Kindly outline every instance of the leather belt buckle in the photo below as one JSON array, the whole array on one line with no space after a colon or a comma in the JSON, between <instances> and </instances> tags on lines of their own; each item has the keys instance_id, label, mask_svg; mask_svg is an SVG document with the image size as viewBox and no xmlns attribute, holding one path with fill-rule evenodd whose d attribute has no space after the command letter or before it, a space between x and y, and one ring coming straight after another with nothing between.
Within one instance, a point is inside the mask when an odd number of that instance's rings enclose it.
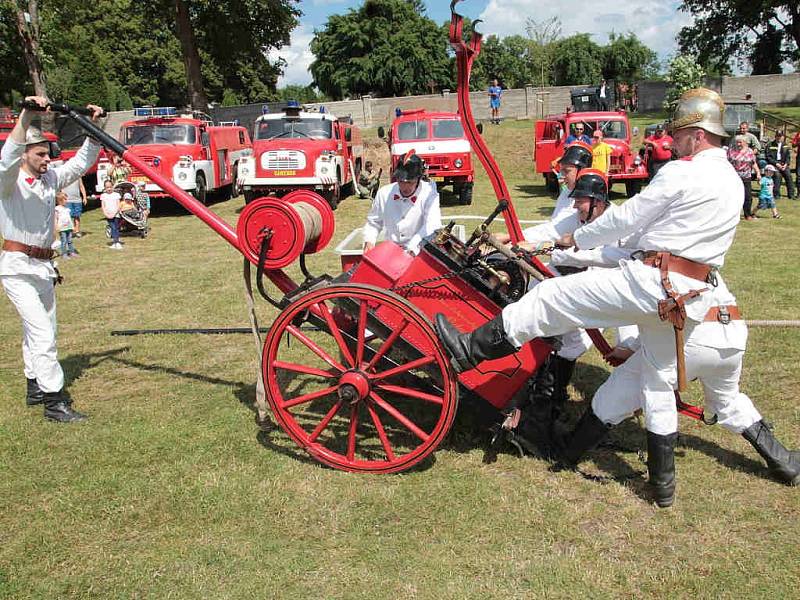
<instances>
[{"instance_id":1,"label":"leather belt buckle","mask_svg":"<svg viewBox=\"0 0 800 600\"><path fill-rule=\"evenodd\" d=\"M727 306L718 306L718 314L717 319L721 324L726 325L730 323L731 319L731 315L729 311Z\"/></svg>"},{"instance_id":2,"label":"leather belt buckle","mask_svg":"<svg viewBox=\"0 0 800 600\"><path fill-rule=\"evenodd\" d=\"M712 268L709 272L706 278L706 282L713 287L718 287L717 273L716 269Z\"/></svg>"},{"instance_id":3,"label":"leather belt buckle","mask_svg":"<svg viewBox=\"0 0 800 600\"><path fill-rule=\"evenodd\" d=\"M645 257L645 251L641 250L635 250L631 255L631 259L639 261L643 261Z\"/></svg>"}]
</instances>

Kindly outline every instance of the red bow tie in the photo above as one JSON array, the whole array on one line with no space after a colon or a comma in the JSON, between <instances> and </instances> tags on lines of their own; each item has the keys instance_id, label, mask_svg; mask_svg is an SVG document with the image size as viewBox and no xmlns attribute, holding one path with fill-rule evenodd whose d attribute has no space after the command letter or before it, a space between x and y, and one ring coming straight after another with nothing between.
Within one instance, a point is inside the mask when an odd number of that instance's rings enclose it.
<instances>
[{"instance_id":1,"label":"red bow tie","mask_svg":"<svg viewBox=\"0 0 800 600\"><path fill-rule=\"evenodd\" d=\"M416 196L413 196L409 198L404 197L399 194L394 194L394 200L408 199L411 203L415 203L417 198Z\"/></svg>"},{"instance_id":2,"label":"red bow tie","mask_svg":"<svg viewBox=\"0 0 800 600\"><path fill-rule=\"evenodd\" d=\"M24 179L29 186L32 186L35 180L35 178L33 177L29 177Z\"/></svg>"}]
</instances>

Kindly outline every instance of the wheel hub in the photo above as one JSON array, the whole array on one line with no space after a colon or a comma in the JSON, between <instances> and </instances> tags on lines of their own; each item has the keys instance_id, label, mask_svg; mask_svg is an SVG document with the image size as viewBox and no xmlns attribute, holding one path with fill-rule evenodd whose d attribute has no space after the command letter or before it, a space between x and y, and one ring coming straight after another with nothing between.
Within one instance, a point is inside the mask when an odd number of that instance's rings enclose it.
<instances>
[{"instance_id":1,"label":"wheel hub","mask_svg":"<svg viewBox=\"0 0 800 600\"><path fill-rule=\"evenodd\" d=\"M339 381L338 397L342 400L354 404L365 399L369 395L370 389L369 381L364 373L360 371L352 370L344 373Z\"/></svg>"}]
</instances>

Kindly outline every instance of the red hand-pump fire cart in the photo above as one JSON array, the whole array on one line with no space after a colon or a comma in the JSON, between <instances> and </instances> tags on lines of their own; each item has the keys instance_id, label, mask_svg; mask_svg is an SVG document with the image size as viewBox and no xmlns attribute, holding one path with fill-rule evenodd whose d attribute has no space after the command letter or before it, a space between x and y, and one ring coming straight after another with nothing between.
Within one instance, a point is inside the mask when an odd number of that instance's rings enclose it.
<instances>
[{"instance_id":1,"label":"red hand-pump fire cart","mask_svg":"<svg viewBox=\"0 0 800 600\"><path fill-rule=\"evenodd\" d=\"M86 109L54 104L49 108L69 115L91 135L143 173L257 266L259 290L280 311L262 344L261 371L267 401L280 427L301 447L324 464L347 471L385 473L407 470L430 455L447 435L456 413L459 389L476 396L502 412L551 351L546 341L534 340L512 356L485 363L456 377L432 326L433 315L442 313L461 330L471 330L491 319L526 290L528 277L545 278L553 275L533 254L497 243L487 230L488 223L502 212L513 245L523 237L503 176L478 132L469 103L469 77L472 63L480 50L481 34L474 30L468 45L462 40L462 17L453 10L458 0L452 0L450 38L457 55L459 113L471 145L486 170L498 200L498 208L465 244L451 233L452 223L426 241L417 257L388 241L367 252L355 268L343 274L312 276L306 265L306 255L322 251L334 235L334 216L327 201L312 191L300 190L279 198L261 198L245 206L235 229L86 118ZM306 280L298 285L282 269L298 260ZM271 298L262 285L264 275L284 294L280 299ZM592 336L603 354L611 350L597 331ZM498 248L494 259L483 251L487 243Z\"/></svg>"}]
</instances>

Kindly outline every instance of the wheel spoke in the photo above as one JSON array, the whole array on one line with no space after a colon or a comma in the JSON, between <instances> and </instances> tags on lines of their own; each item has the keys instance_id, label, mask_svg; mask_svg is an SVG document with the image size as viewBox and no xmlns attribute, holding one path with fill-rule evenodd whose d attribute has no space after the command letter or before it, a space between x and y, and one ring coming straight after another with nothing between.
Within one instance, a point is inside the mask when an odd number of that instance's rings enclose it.
<instances>
[{"instance_id":1,"label":"wheel spoke","mask_svg":"<svg viewBox=\"0 0 800 600\"><path fill-rule=\"evenodd\" d=\"M373 405L374 403L371 399L367 399L366 406L370 416L376 428L380 440L386 454L387 460L392 462L396 459L387 435L378 415Z\"/></svg>"},{"instance_id":2,"label":"wheel spoke","mask_svg":"<svg viewBox=\"0 0 800 600\"><path fill-rule=\"evenodd\" d=\"M367 307L367 303L365 299L361 299L359 310L358 333L358 337L356 353L356 368L360 365L363 359L363 354L365 339Z\"/></svg>"},{"instance_id":3,"label":"wheel spoke","mask_svg":"<svg viewBox=\"0 0 800 600\"><path fill-rule=\"evenodd\" d=\"M346 370L343 366L320 347L297 328L293 325L288 325L285 330L293 335L319 357L324 361L342 373Z\"/></svg>"},{"instance_id":4,"label":"wheel spoke","mask_svg":"<svg viewBox=\"0 0 800 600\"><path fill-rule=\"evenodd\" d=\"M381 390L397 394L419 399L439 405L443 405L444 398L440 396L436 396L429 394L410 388L399 386L384 384L378 384L378 386Z\"/></svg>"},{"instance_id":5,"label":"wheel spoke","mask_svg":"<svg viewBox=\"0 0 800 600\"><path fill-rule=\"evenodd\" d=\"M325 429L343 404L343 400L340 399L328 412L322 420L309 436L309 442L314 442Z\"/></svg>"},{"instance_id":6,"label":"wheel spoke","mask_svg":"<svg viewBox=\"0 0 800 600\"><path fill-rule=\"evenodd\" d=\"M273 367L277 369L282 369L311 375L315 375L326 378L333 378L338 377L338 374L331 373L328 371L294 363L290 363L277 360L273 362Z\"/></svg>"},{"instance_id":7,"label":"wheel spoke","mask_svg":"<svg viewBox=\"0 0 800 600\"><path fill-rule=\"evenodd\" d=\"M390 404L381 398L373 391L370 395L374 402L388 413L415 435L422 441L427 441L430 436L416 425L407 417Z\"/></svg>"},{"instance_id":8,"label":"wheel spoke","mask_svg":"<svg viewBox=\"0 0 800 600\"><path fill-rule=\"evenodd\" d=\"M404 318L401 325L395 329L383 343L368 365L364 370L369 372L374 366L385 354L408 325L408 321Z\"/></svg>"},{"instance_id":9,"label":"wheel spoke","mask_svg":"<svg viewBox=\"0 0 800 600\"><path fill-rule=\"evenodd\" d=\"M358 423L358 404L357 402L351 405L350 416L350 423L348 435L347 455L347 459L352 462L355 458L356 439Z\"/></svg>"},{"instance_id":10,"label":"wheel spoke","mask_svg":"<svg viewBox=\"0 0 800 600\"><path fill-rule=\"evenodd\" d=\"M324 299L316 304L316 306L324 318L340 350L352 368L356 366L353 357L342 336L341 332L335 322L331 313L324 301Z\"/></svg>"},{"instance_id":11,"label":"wheel spoke","mask_svg":"<svg viewBox=\"0 0 800 600\"><path fill-rule=\"evenodd\" d=\"M378 381L400 373L406 372L431 363L436 361L436 356L426 356L419 359L379 373L368 375L369 378L374 381Z\"/></svg>"},{"instance_id":12,"label":"wheel spoke","mask_svg":"<svg viewBox=\"0 0 800 600\"><path fill-rule=\"evenodd\" d=\"M329 387L293 398L282 403L281 406L286 409L305 403L330 394L336 391L339 385Z\"/></svg>"}]
</instances>

